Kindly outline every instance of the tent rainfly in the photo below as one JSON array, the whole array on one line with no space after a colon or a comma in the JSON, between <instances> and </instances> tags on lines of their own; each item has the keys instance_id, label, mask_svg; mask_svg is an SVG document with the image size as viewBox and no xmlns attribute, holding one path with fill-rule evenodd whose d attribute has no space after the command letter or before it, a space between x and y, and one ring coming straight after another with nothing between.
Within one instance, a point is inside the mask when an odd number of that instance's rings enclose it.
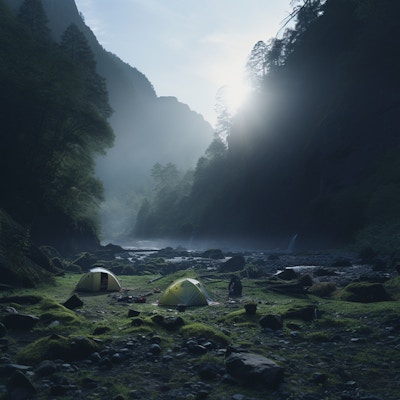
<instances>
[{"instance_id":1,"label":"tent rainfly","mask_svg":"<svg viewBox=\"0 0 400 400\"><path fill-rule=\"evenodd\" d=\"M75 290L80 291L87 291L91 292L100 291L120 291L122 287L117 277L110 271L101 267L97 267L92 269L88 272L83 275L77 285Z\"/></svg>"},{"instance_id":2,"label":"tent rainfly","mask_svg":"<svg viewBox=\"0 0 400 400\"><path fill-rule=\"evenodd\" d=\"M200 282L195 279L189 278L183 278L176 281L169 286L163 293L159 301L159 305L170 306L174 305L197 306L208 305L212 301L207 293L205 288Z\"/></svg>"}]
</instances>

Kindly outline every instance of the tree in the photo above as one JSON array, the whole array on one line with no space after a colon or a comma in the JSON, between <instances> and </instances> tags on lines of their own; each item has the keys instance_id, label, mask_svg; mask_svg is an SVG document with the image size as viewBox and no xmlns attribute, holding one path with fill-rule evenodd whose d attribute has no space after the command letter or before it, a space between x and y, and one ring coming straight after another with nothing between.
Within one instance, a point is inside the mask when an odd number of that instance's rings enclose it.
<instances>
[{"instance_id":1,"label":"tree","mask_svg":"<svg viewBox=\"0 0 400 400\"><path fill-rule=\"evenodd\" d=\"M0 200L0 205L21 223L31 228L32 238L39 243L67 244L65 237L77 232L95 233L96 207L102 197L102 184L94 177L94 158L99 153L103 153L113 142L113 132L105 117L108 113L102 110L109 108L106 95L100 100L92 98L88 77L93 73L93 64L78 63L61 52L55 44L39 39L31 40L31 33L8 14L0 13L0 101L3 108L0 114L1 137L0 156L0 180L7 190ZM58 236L61 242L55 243Z\"/></svg>"},{"instance_id":2,"label":"tree","mask_svg":"<svg viewBox=\"0 0 400 400\"><path fill-rule=\"evenodd\" d=\"M42 5L41 0L24 0L21 6L18 14L18 18L24 25L28 27L31 33L34 38L40 41L50 41L51 39L50 30L47 25L48 24L48 20Z\"/></svg>"},{"instance_id":3,"label":"tree","mask_svg":"<svg viewBox=\"0 0 400 400\"><path fill-rule=\"evenodd\" d=\"M155 187L158 191L166 187L175 186L177 182L179 177L179 173L177 168L175 164L168 163L164 166L157 162L152 168L151 175L155 183Z\"/></svg>"},{"instance_id":4,"label":"tree","mask_svg":"<svg viewBox=\"0 0 400 400\"><path fill-rule=\"evenodd\" d=\"M105 79L98 75L96 71L96 62L92 51L84 35L75 24L70 24L62 35L60 46L62 50L76 65L80 65L85 76L86 82L86 95L87 99L98 112L105 118L111 117L112 111L108 101L108 96Z\"/></svg>"},{"instance_id":5,"label":"tree","mask_svg":"<svg viewBox=\"0 0 400 400\"><path fill-rule=\"evenodd\" d=\"M225 156L227 151L227 147L222 139L218 137L215 137L214 139L207 149L205 153L208 158L213 159L223 159Z\"/></svg>"},{"instance_id":6,"label":"tree","mask_svg":"<svg viewBox=\"0 0 400 400\"><path fill-rule=\"evenodd\" d=\"M251 52L246 65L249 78L250 82L252 82L254 88L258 89L265 76L267 72L267 63L268 47L264 41L258 41L254 46Z\"/></svg>"},{"instance_id":7,"label":"tree","mask_svg":"<svg viewBox=\"0 0 400 400\"><path fill-rule=\"evenodd\" d=\"M215 137L220 139L224 142L226 142L231 130L232 122L232 115L228 105L227 96L227 86L223 86L217 90L216 101L215 109L217 117L216 128L214 134Z\"/></svg>"}]
</instances>

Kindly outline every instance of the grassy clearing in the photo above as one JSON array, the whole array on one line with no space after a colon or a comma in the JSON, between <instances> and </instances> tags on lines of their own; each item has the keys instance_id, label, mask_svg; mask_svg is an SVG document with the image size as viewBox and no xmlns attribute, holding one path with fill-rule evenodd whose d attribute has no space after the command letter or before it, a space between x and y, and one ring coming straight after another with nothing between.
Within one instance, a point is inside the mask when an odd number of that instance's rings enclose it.
<instances>
[{"instance_id":1,"label":"grassy clearing","mask_svg":"<svg viewBox=\"0 0 400 400\"><path fill-rule=\"evenodd\" d=\"M86 344L89 350L93 350L89 345L93 336L106 342L123 340L127 337L151 337L158 336L163 347L174 347L174 341L191 338L207 338L223 346L229 345L260 354L282 363L286 368L284 390L288 393L311 393L321 398L343 382L355 380L360 387L373 393L380 388L389 400L396 398L395 371L400 368L400 354L397 348L379 343L383 338L390 343L390 330L400 314L400 301L388 301L368 304L344 301L334 297L328 298L311 295L286 295L268 290L268 283L259 280L243 279L244 293L240 299L228 300L227 287L229 280L224 276L213 275L203 279L191 269L164 277L157 275L129 276L119 276L124 289L123 293L78 294L85 305L73 311L61 306L72 294L81 274L69 274L56 278L55 285L23 290L8 295L8 302L0 301L0 308L13 305L19 312L37 315L41 320L32 332L37 339L57 333L62 338L54 339L52 346L44 347L45 340L34 347L26 345L19 348L19 361L28 362L46 357L67 357L71 345L77 337L83 337L81 345ZM178 312L175 308L160 307L156 304L162 293L154 292L155 287L164 290L172 281L183 276L198 278L206 287L216 304L208 307L188 307L185 312ZM171 371L157 370L161 367L154 364L152 373L167 377L170 387L178 387L188 381L199 379L192 371L182 371L176 376ZM133 370L114 382L105 380L98 398L115 392L127 394ZM276 332L261 329L259 319L268 313L283 317L284 329ZM310 306L318 309L317 318L310 321L284 317L290 311L304 308ZM172 332L156 322L155 316L183 318L183 326ZM192 358L195 365L211 361L223 365L223 358L214 354L208 354ZM117 301L121 295L146 296L146 303L129 303ZM257 312L253 316L245 312L244 305L250 301L257 304ZM326 382L316 385L311 383L316 372L327 375ZM239 391L223 385L215 390L215 395ZM133 324L133 318L128 316L129 309L139 312L140 325ZM249 388L239 390L257 399L257 391ZM389 283L393 294L398 288L398 279ZM146 385L145 377L137 385ZM329 400L340 399L330 394ZM55 327L54 321L60 322Z\"/></svg>"}]
</instances>

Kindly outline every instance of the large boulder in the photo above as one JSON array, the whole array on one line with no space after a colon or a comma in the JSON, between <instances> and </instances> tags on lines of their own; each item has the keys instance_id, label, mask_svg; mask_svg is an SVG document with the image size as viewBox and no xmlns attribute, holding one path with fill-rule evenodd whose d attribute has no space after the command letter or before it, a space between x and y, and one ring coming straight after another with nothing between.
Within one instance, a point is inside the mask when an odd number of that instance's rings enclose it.
<instances>
[{"instance_id":1,"label":"large boulder","mask_svg":"<svg viewBox=\"0 0 400 400\"><path fill-rule=\"evenodd\" d=\"M243 255L233 255L232 257L225 262L221 264L220 268L220 272L233 272L241 270L244 268L246 263Z\"/></svg>"},{"instance_id":2,"label":"large boulder","mask_svg":"<svg viewBox=\"0 0 400 400\"><path fill-rule=\"evenodd\" d=\"M26 399L33 398L37 391L35 387L26 375L20 371L17 371L10 379L7 384L8 399Z\"/></svg>"},{"instance_id":3,"label":"large boulder","mask_svg":"<svg viewBox=\"0 0 400 400\"><path fill-rule=\"evenodd\" d=\"M288 310L283 314L284 318L291 319L295 319L302 320L308 322L310 322L317 318L317 312L318 312L317 308L313 305L310 305L306 306L299 306L291 308Z\"/></svg>"},{"instance_id":4,"label":"large boulder","mask_svg":"<svg viewBox=\"0 0 400 400\"><path fill-rule=\"evenodd\" d=\"M9 314L4 317L3 322L4 326L8 329L30 330L31 329L39 322L39 318L35 316L26 314L21 314L15 313L17 314Z\"/></svg>"},{"instance_id":5,"label":"large boulder","mask_svg":"<svg viewBox=\"0 0 400 400\"><path fill-rule=\"evenodd\" d=\"M366 303L385 301L391 300L390 296L386 291L384 286L380 283L359 282L351 283L344 288L340 296L341 299L346 301Z\"/></svg>"},{"instance_id":6,"label":"large boulder","mask_svg":"<svg viewBox=\"0 0 400 400\"><path fill-rule=\"evenodd\" d=\"M238 380L238 382L247 385L258 384L270 388L277 388L282 381L284 376L284 368L273 361L261 355L250 353L239 353L233 352L226 359L226 367L227 371L230 375Z\"/></svg>"}]
</instances>

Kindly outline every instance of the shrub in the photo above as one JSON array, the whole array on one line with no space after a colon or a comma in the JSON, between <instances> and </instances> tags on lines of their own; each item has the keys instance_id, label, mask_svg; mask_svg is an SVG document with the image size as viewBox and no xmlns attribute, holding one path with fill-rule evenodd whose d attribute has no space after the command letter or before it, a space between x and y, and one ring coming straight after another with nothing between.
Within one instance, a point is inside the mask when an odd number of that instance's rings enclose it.
<instances>
[{"instance_id":1,"label":"shrub","mask_svg":"<svg viewBox=\"0 0 400 400\"><path fill-rule=\"evenodd\" d=\"M327 297L332 294L336 290L336 286L331 282L321 282L313 285L309 288L309 293L322 297Z\"/></svg>"}]
</instances>

